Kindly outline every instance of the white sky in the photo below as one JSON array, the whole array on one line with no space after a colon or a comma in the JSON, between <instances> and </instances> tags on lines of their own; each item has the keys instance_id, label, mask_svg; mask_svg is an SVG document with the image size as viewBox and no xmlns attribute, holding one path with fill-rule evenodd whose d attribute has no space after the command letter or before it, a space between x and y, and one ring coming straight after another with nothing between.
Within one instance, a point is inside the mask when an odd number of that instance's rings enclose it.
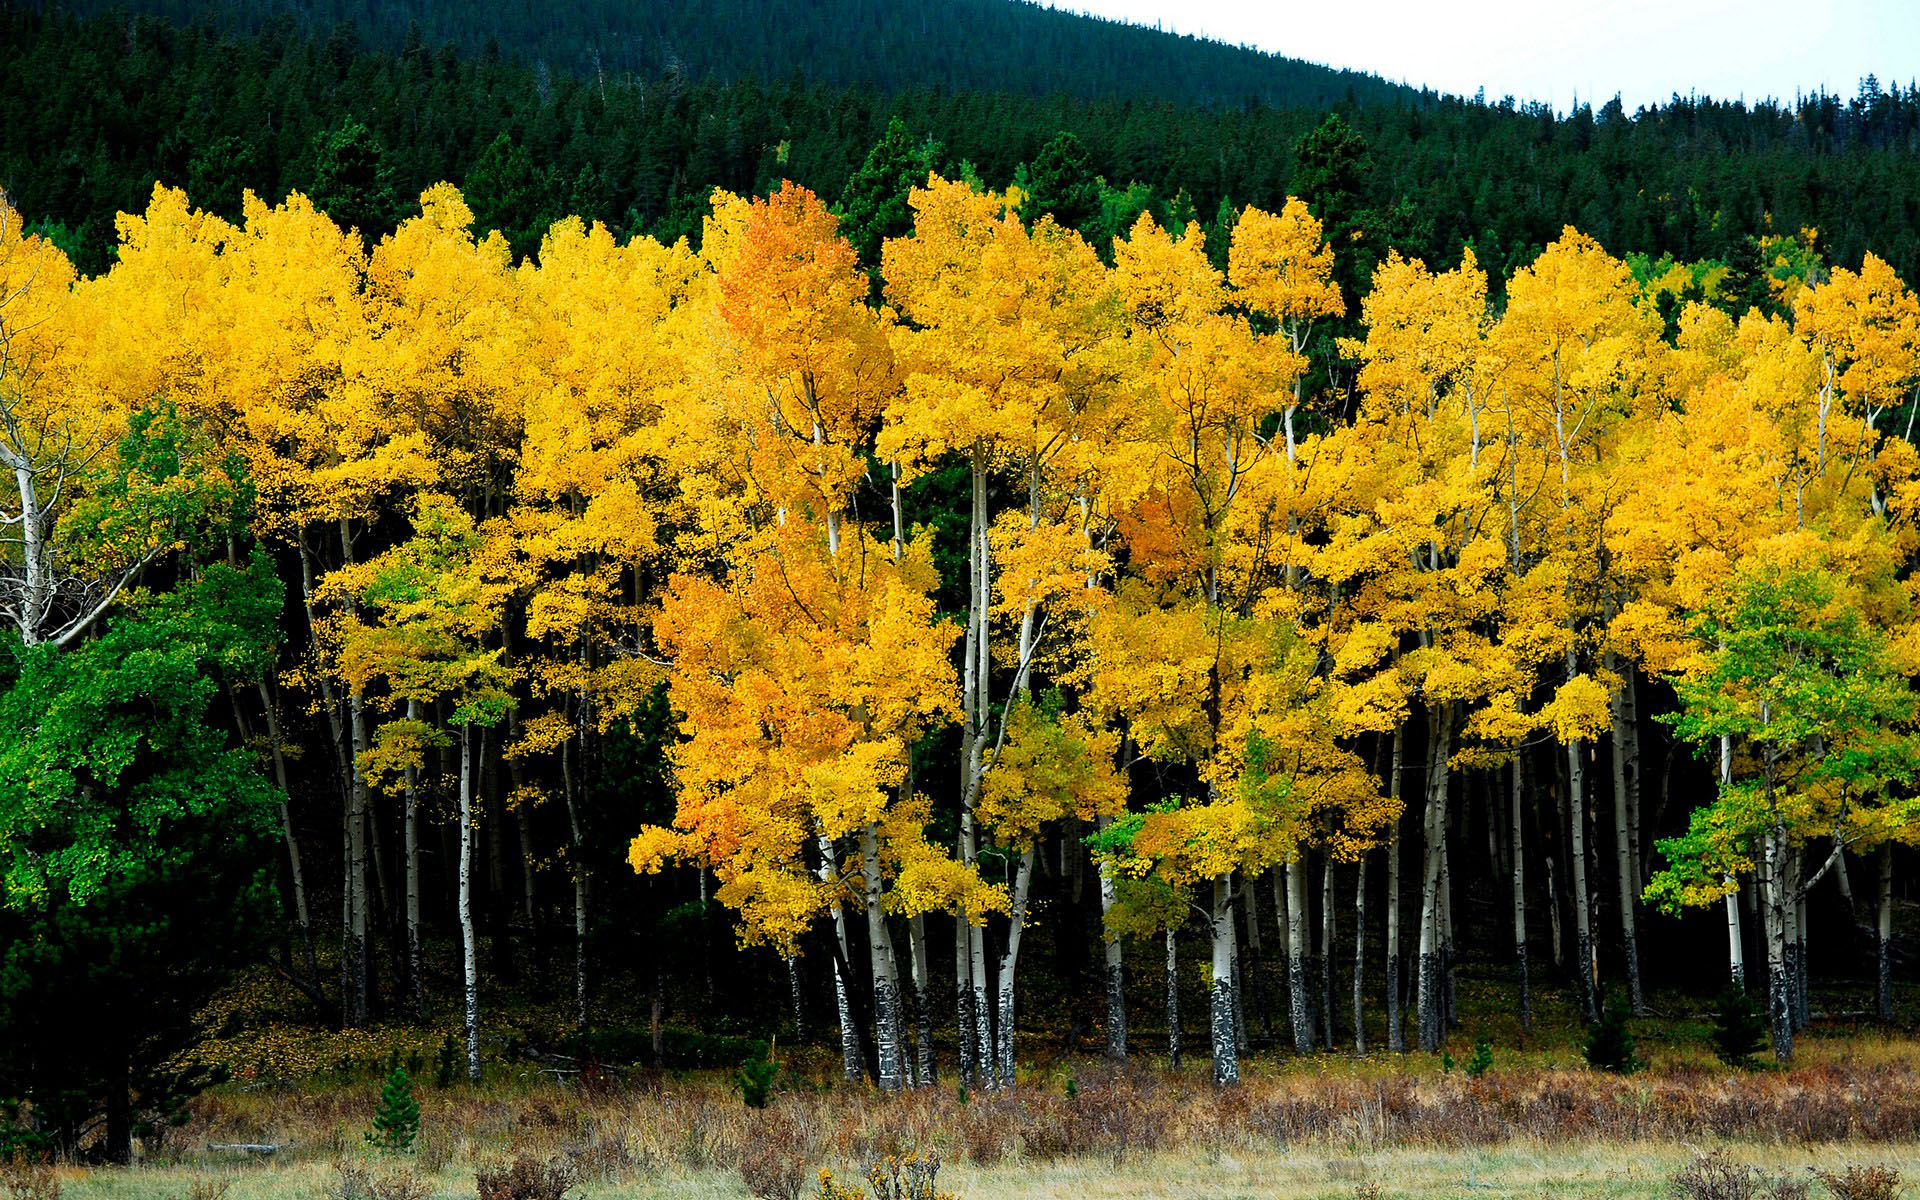
<instances>
[{"instance_id":1,"label":"white sky","mask_svg":"<svg viewBox=\"0 0 1920 1200\"><path fill-rule=\"evenodd\" d=\"M1874 73L1885 86L1920 76L1920 0L1592 0L1575 4L1512 0L1044 0L1053 6L1220 40L1468 96L1484 85L1488 99L1544 100L1564 113L1577 95L1601 105L1618 91L1627 110L1694 92L1722 98L1785 98L1821 87L1850 98L1864 75Z\"/></svg>"}]
</instances>

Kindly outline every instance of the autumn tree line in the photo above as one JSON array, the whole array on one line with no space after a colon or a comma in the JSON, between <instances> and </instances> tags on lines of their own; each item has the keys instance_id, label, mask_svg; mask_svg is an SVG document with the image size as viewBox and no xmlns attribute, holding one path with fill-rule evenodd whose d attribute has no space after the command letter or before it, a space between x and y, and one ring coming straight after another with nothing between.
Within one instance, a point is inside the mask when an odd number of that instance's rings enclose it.
<instances>
[{"instance_id":1,"label":"autumn tree line","mask_svg":"<svg viewBox=\"0 0 1920 1200\"><path fill-rule=\"evenodd\" d=\"M1639 941L1662 913L1708 905L1725 920L1725 973L1763 994L1780 1058L1810 1019L1807 911L1816 884L1878 871L1879 1012L1891 1017L1892 848L1915 837L1915 383L1920 380L1920 304L1883 261L1829 269L1782 252L1766 279L1772 312L1673 302L1688 265L1644 278L1571 227L1490 297L1474 255L1437 267L1390 253L1349 315L1321 223L1301 201L1236 213L1223 247L1146 215L1104 248L1004 193L930 174L869 271L819 197L790 183L762 199L715 193L698 250L563 219L520 261L447 184L373 246L296 194L227 222L165 186L121 225L114 266L90 278L0 206L0 436L9 747L0 753L0 854L9 927L3 1015L28 1030L0 1093L26 1096L73 1048L31 1045L52 1004L33 974L97 914L209 863L247 862L187 889L219 908L199 936L254 911L283 939L279 974L352 1027L382 1003L427 1020L431 943L453 944L468 1073L482 1071L483 943L475 906L509 903L533 931L564 879L563 982L574 1026L592 1024L601 973L590 933L604 882L584 857L596 806L653 769L672 803L621 832L632 871L684 879L729 911L741 946L784 964L800 1026L806 977L830 987L846 1075L892 1089L933 1083L947 1038L967 1087L1014 1084L1037 878L1081 878L1095 896L1107 1052L1129 1054L1127 976L1165 971L1167 1052L1181 1056L1179 943L1204 931L1207 1055L1222 1086L1268 1018L1263 955L1277 964L1279 1037L1304 1054L1341 1037L1337 978L1349 974L1354 1048L1438 1049L1452 1024L1469 853L1510 913L1512 1001L1529 1022L1541 941L1589 1021L1607 985L1645 1004ZM1648 787L1641 743L1666 726L1718 780L1695 795ZM155 1040L109 1044L101 1102L126 1138L131 1081ZM609 736L660 719L646 766L607 755ZM1323 363L1317 327L1357 317Z\"/></svg>"}]
</instances>

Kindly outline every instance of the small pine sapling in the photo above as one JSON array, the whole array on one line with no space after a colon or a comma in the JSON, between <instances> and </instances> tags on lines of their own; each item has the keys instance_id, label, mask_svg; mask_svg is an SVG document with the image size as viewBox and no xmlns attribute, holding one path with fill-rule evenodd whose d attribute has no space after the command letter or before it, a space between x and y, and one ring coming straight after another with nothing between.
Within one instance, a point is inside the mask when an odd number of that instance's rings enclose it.
<instances>
[{"instance_id":1,"label":"small pine sapling","mask_svg":"<svg viewBox=\"0 0 1920 1200\"><path fill-rule=\"evenodd\" d=\"M1765 1044L1767 1036L1766 1018L1755 1001L1745 989L1730 981L1716 999L1713 1026L1710 1037L1716 1056L1726 1065L1744 1070L1754 1069L1757 1065L1757 1055Z\"/></svg>"},{"instance_id":2,"label":"small pine sapling","mask_svg":"<svg viewBox=\"0 0 1920 1200\"><path fill-rule=\"evenodd\" d=\"M364 1135L367 1142L393 1152L405 1152L411 1150L419 1132L420 1114L411 1079L403 1067L395 1065L384 1084L378 1108L373 1120L373 1129Z\"/></svg>"},{"instance_id":3,"label":"small pine sapling","mask_svg":"<svg viewBox=\"0 0 1920 1200\"><path fill-rule=\"evenodd\" d=\"M733 1085L748 1108L765 1109L770 1102L780 1065L773 1057L769 1044L765 1042L755 1042L752 1055L738 1068Z\"/></svg>"},{"instance_id":4,"label":"small pine sapling","mask_svg":"<svg viewBox=\"0 0 1920 1200\"><path fill-rule=\"evenodd\" d=\"M1600 1019L1590 1029L1582 1051L1590 1067L1619 1074L1632 1074L1645 1065L1636 1055L1636 1043L1629 1027L1630 1010L1624 997L1617 994L1607 1002Z\"/></svg>"},{"instance_id":5,"label":"small pine sapling","mask_svg":"<svg viewBox=\"0 0 1920 1200\"><path fill-rule=\"evenodd\" d=\"M1476 1042L1472 1056L1465 1066L1465 1071L1468 1076L1475 1079L1482 1078L1493 1065L1493 1055L1489 1039L1482 1035Z\"/></svg>"}]
</instances>

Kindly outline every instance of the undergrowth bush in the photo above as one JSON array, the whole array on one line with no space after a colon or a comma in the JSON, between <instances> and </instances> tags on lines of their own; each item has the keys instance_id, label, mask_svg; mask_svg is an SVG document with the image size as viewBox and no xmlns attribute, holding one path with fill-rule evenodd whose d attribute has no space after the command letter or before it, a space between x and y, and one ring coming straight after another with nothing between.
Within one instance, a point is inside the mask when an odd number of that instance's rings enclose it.
<instances>
[{"instance_id":1,"label":"undergrowth bush","mask_svg":"<svg viewBox=\"0 0 1920 1200\"><path fill-rule=\"evenodd\" d=\"M1901 1176L1898 1170L1882 1164L1859 1165L1852 1163L1839 1172L1830 1172L1815 1168L1811 1173L1839 1200L1897 1200L1901 1193L1900 1182Z\"/></svg>"},{"instance_id":2,"label":"undergrowth bush","mask_svg":"<svg viewBox=\"0 0 1920 1200\"><path fill-rule=\"evenodd\" d=\"M511 1163L491 1168L481 1168L476 1173L478 1200L562 1200L577 1181L572 1168L560 1160L544 1161L523 1154L517 1156Z\"/></svg>"},{"instance_id":3,"label":"undergrowth bush","mask_svg":"<svg viewBox=\"0 0 1920 1200\"><path fill-rule=\"evenodd\" d=\"M334 1176L325 1193L326 1200L424 1200L433 1191L430 1182L409 1168L399 1167L376 1171L360 1164L336 1163Z\"/></svg>"},{"instance_id":4,"label":"undergrowth bush","mask_svg":"<svg viewBox=\"0 0 1920 1200\"><path fill-rule=\"evenodd\" d=\"M1675 1172L1670 1181L1671 1191L1680 1200L1805 1200L1809 1193L1808 1185L1802 1181L1784 1177L1770 1179L1758 1168L1733 1161L1723 1149L1704 1154L1696 1154L1692 1161Z\"/></svg>"},{"instance_id":5,"label":"undergrowth bush","mask_svg":"<svg viewBox=\"0 0 1920 1200\"><path fill-rule=\"evenodd\" d=\"M60 1200L61 1185L51 1166L44 1162L16 1157L0 1161L0 1186L9 1200Z\"/></svg>"}]
</instances>

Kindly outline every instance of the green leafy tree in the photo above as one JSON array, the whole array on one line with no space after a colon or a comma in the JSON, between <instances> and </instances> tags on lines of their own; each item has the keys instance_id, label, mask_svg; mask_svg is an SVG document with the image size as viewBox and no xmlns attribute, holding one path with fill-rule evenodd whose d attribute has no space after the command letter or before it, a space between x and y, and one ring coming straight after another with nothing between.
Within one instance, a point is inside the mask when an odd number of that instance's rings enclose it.
<instances>
[{"instance_id":1,"label":"green leafy tree","mask_svg":"<svg viewBox=\"0 0 1920 1200\"><path fill-rule=\"evenodd\" d=\"M103 1158L128 1161L133 1139L182 1117L184 1100L214 1076L182 1065L180 1054L198 1035L192 1019L235 966L257 954L272 931L275 906L270 844L279 795L261 779L250 753L229 744L218 706L222 671L268 653L275 639L281 587L261 559L245 567L209 566L200 581L166 593L143 595L107 621L98 637L67 650L10 641L0 653L0 725L11 732L0 748L0 1040L0 1098L29 1101L56 1150L75 1152L88 1128L101 1121Z\"/></svg>"},{"instance_id":2,"label":"green leafy tree","mask_svg":"<svg viewBox=\"0 0 1920 1200\"><path fill-rule=\"evenodd\" d=\"M1910 787L1920 763L1913 736L1916 696L1895 666L1884 634L1869 623L1835 574L1824 567L1756 561L1743 565L1714 607L1696 616L1691 635L1705 649L1691 670L1674 679L1682 711L1662 717L1682 738L1744 765L1711 803L1693 811L1687 834L1657 844L1669 865L1648 884L1647 896L1669 911L1724 898L1737 874L1757 875L1767 944L1770 1022L1776 1058L1791 1059L1797 970L1787 924L1812 881L1797 866L1806 840L1817 835L1832 838L1831 864L1857 830L1872 827L1860 817L1874 804L1914 805L1891 797Z\"/></svg>"}]
</instances>

